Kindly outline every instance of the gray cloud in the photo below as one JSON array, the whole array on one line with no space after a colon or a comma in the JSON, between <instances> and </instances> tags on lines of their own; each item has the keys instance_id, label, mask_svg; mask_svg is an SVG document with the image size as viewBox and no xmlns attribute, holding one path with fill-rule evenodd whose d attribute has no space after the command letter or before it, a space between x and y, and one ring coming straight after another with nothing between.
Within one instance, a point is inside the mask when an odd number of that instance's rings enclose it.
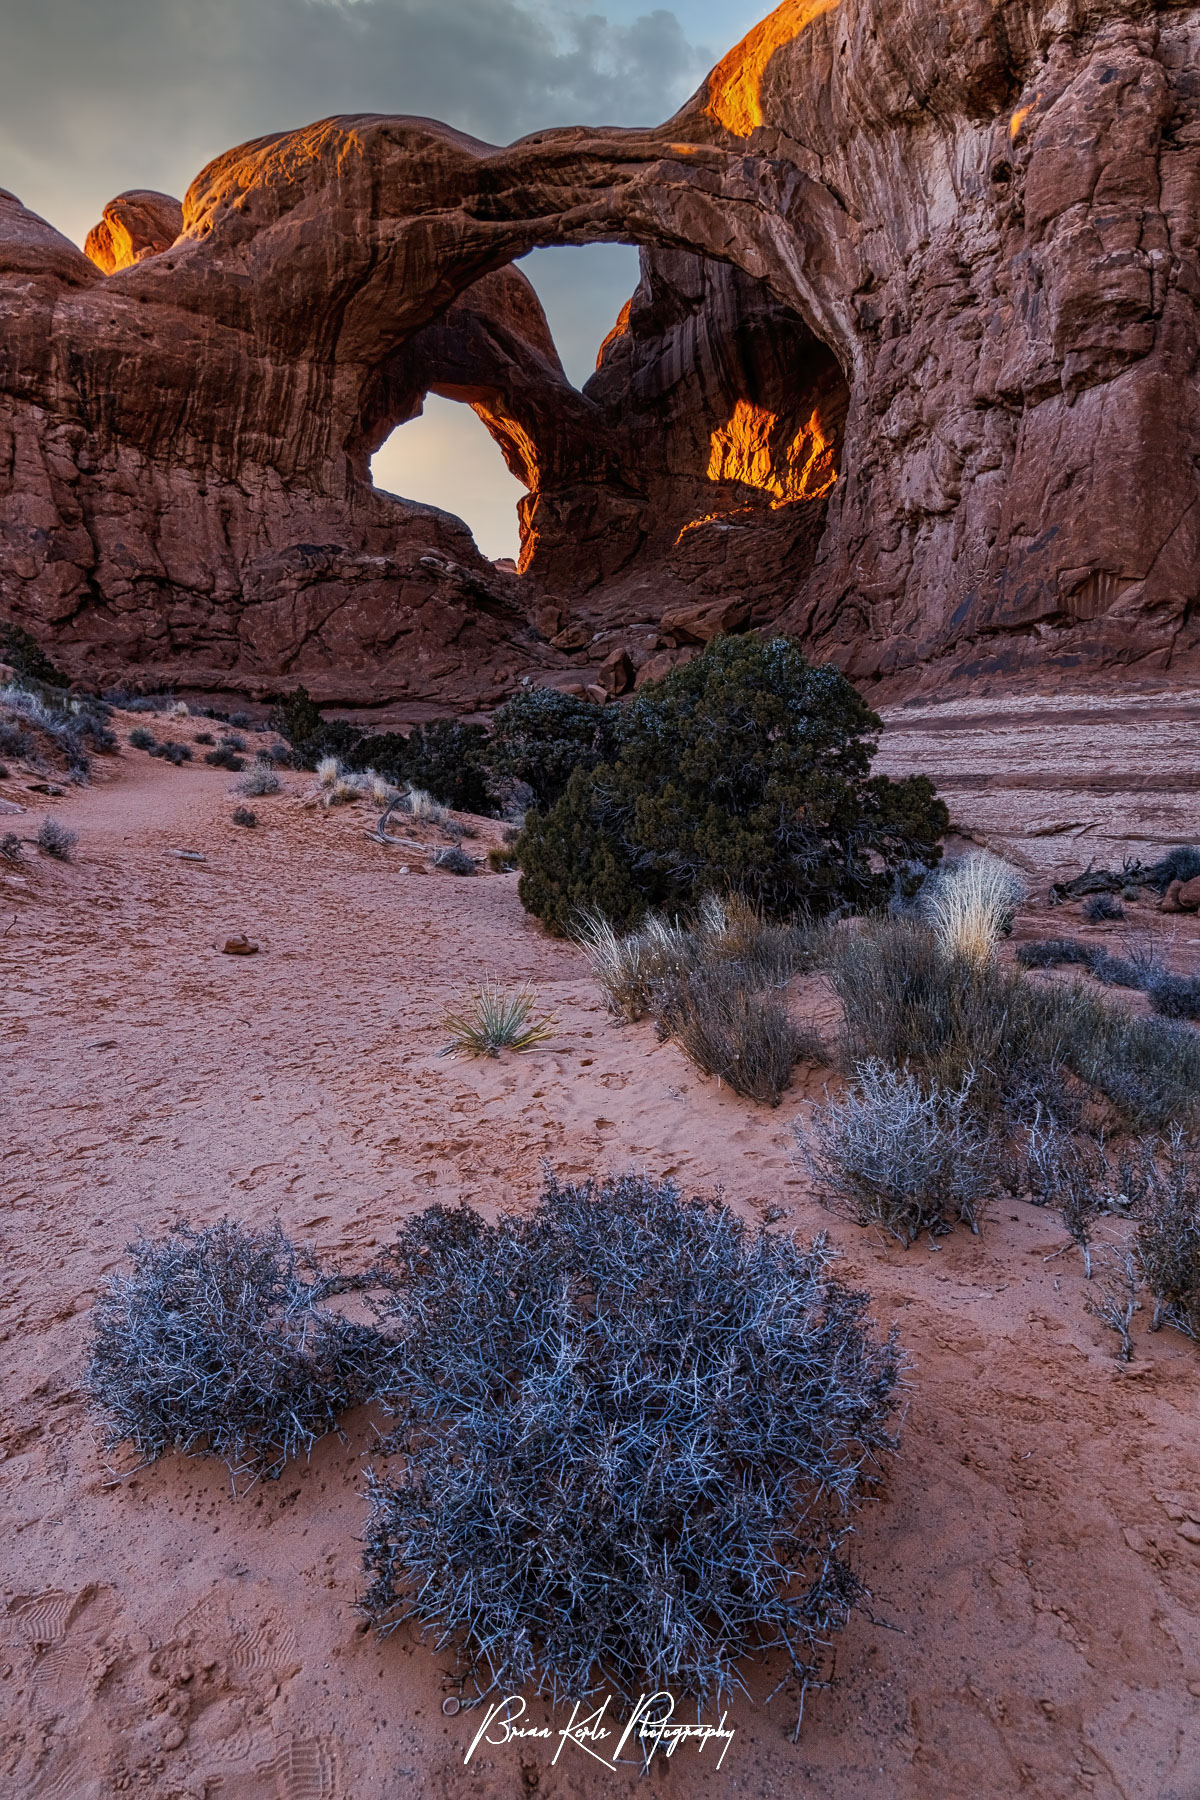
<instances>
[{"instance_id":1,"label":"gray cloud","mask_svg":"<svg viewBox=\"0 0 1200 1800\"><path fill-rule=\"evenodd\" d=\"M691 43L675 12L660 10L617 21L541 0L7 0L0 78L0 182L79 241L106 201L127 186L150 186L180 193L208 158L247 138L340 111L413 112L435 117L498 144L557 122L640 124L664 119L698 83L713 59L709 50Z\"/></svg>"}]
</instances>

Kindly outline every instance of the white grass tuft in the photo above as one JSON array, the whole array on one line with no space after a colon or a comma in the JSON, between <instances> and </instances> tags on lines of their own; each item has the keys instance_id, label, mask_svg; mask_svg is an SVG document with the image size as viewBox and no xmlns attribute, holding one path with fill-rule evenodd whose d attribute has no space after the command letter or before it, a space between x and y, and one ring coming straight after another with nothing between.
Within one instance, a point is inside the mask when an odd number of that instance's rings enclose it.
<instances>
[{"instance_id":1,"label":"white grass tuft","mask_svg":"<svg viewBox=\"0 0 1200 1800\"><path fill-rule=\"evenodd\" d=\"M976 851L959 860L942 866L928 882L925 909L946 953L977 965L990 960L998 938L1010 929L1016 908L1029 897L1026 881L1014 867L987 851Z\"/></svg>"}]
</instances>

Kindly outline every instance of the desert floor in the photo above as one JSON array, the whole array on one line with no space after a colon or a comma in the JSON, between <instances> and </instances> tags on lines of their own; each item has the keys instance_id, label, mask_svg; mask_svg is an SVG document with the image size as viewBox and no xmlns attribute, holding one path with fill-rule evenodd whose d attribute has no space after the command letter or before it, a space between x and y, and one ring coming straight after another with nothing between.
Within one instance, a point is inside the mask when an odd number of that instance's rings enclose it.
<instances>
[{"instance_id":1,"label":"desert floor","mask_svg":"<svg viewBox=\"0 0 1200 1800\"><path fill-rule=\"evenodd\" d=\"M29 849L0 879L4 1046L0 1478L0 1792L25 1800L101 1800L123 1793L208 1800L381 1800L393 1796L588 1796L637 1789L637 1768L606 1768L573 1746L509 1744L463 1763L478 1715L442 1710L458 1694L453 1662L401 1632L377 1643L354 1614L371 1419L238 1500L219 1464L174 1458L115 1481L81 1398L91 1301L133 1235L229 1214L282 1227L330 1256L365 1261L407 1212L462 1197L488 1211L533 1197L542 1159L570 1175L637 1167L724 1195L749 1220L780 1206L779 1231L830 1230L884 1327L896 1321L912 1363L902 1445L883 1490L859 1516L857 1562L875 1598L838 1641L832 1685L809 1694L798 1743L793 1691L731 1708L735 1736L718 1771L713 1748L655 1762L647 1790L672 1795L954 1800L1008 1797L1192 1800L1200 1793L1200 1348L1139 1318L1132 1365L1115 1361L1116 1338L1086 1312L1083 1272L1055 1217L1020 1203L997 1205L978 1240L963 1232L905 1253L822 1213L790 1158L791 1125L825 1080L806 1074L776 1112L753 1107L699 1076L652 1028L611 1022L574 947L548 940L519 910L515 875L427 873L366 838L362 809L306 810L304 776L286 776L289 795L257 801L258 830L231 827L230 774L124 752L98 761L93 784L47 800L8 780L3 828L31 834L45 810L80 832L76 861L59 865ZM1044 889L1048 876L1200 839L1200 697L1138 694L903 707L891 713L881 766L933 772L962 833L1014 857ZM559 1021L553 1040L524 1056L474 1062L440 1057L443 1010L484 974L533 982ZM1200 917L1175 920L1172 959L1182 969L1200 960ZM254 958L221 955L225 935L244 930L262 945ZM1025 936L1048 929L1044 900L1018 923ZM1065 908L1051 928L1079 930L1077 909ZM830 1012L819 982L797 998Z\"/></svg>"}]
</instances>

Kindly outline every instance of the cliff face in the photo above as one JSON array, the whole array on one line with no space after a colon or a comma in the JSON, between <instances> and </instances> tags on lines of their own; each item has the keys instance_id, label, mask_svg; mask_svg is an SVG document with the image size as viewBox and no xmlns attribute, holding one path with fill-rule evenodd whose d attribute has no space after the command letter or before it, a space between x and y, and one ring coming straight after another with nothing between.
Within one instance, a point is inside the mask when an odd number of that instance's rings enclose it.
<instances>
[{"instance_id":1,"label":"cliff face","mask_svg":"<svg viewBox=\"0 0 1200 1800\"><path fill-rule=\"evenodd\" d=\"M650 650L664 613L783 624L860 677L914 687L990 671L1194 670L1199 662L1196 372L1200 166L1200 7L1101 0L785 0L667 125L648 131L554 130L498 150L422 119L338 118L237 148L202 171L175 218L169 197L134 192L110 204L85 256L9 195L0 195L0 602L77 674L259 690L303 679L326 698L489 705L523 673L571 679L570 643L638 624ZM366 473L371 450L433 390L472 403L527 484L521 576L487 564L457 520L374 491ZM535 245L608 239L643 245L643 278L582 395L567 384L533 292L511 263Z\"/></svg>"}]
</instances>

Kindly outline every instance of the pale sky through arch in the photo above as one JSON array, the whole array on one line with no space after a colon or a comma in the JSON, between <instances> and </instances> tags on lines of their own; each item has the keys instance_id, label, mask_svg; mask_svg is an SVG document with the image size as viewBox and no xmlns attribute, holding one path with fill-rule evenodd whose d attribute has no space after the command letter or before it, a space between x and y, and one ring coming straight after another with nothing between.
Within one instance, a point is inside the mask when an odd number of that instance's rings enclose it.
<instances>
[{"instance_id":1,"label":"pale sky through arch","mask_svg":"<svg viewBox=\"0 0 1200 1800\"><path fill-rule=\"evenodd\" d=\"M681 0L661 8L637 0L352 0L4 0L0 87L0 184L80 244L108 200L125 189L145 186L180 195L209 158L253 137L340 112L420 112L499 144L552 124L657 124L688 98L708 68L771 7L734 0ZM605 247L595 252L541 252L522 264L544 299L567 371L578 383L636 280L636 251ZM487 442L471 484L493 515L516 491L497 451ZM412 496L457 511L453 445L424 460L447 471L436 491Z\"/></svg>"}]
</instances>

